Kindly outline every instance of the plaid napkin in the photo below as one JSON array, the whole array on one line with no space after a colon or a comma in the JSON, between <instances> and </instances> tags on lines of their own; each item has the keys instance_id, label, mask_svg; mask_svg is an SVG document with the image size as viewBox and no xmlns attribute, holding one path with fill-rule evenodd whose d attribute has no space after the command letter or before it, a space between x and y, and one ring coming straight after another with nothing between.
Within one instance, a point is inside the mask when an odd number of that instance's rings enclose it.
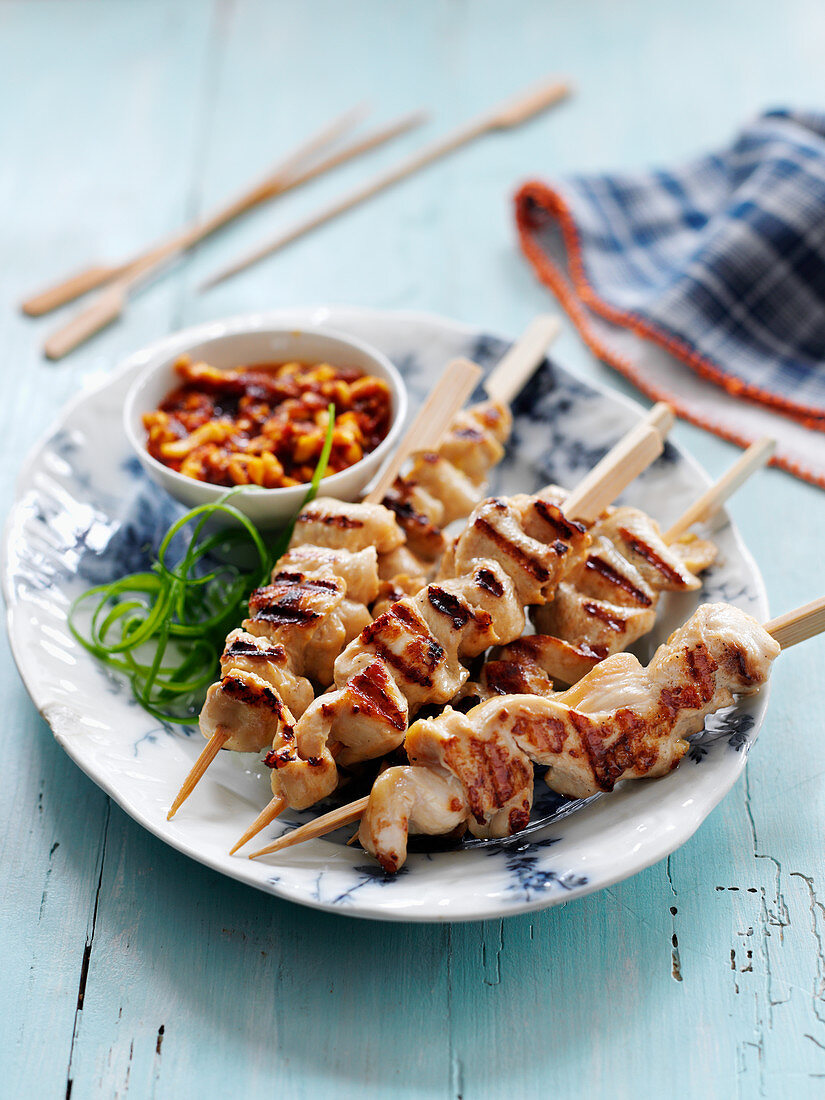
<instances>
[{"instance_id":1,"label":"plaid napkin","mask_svg":"<svg viewBox=\"0 0 825 1100\"><path fill-rule=\"evenodd\" d=\"M729 148L670 171L577 177L551 187L538 182L527 183L516 195L516 216L522 246L540 279L556 294L594 352L623 373L652 398L669 400L682 416L742 446L767 433L778 439L775 463L825 489L825 115L772 110L744 129Z\"/></svg>"}]
</instances>

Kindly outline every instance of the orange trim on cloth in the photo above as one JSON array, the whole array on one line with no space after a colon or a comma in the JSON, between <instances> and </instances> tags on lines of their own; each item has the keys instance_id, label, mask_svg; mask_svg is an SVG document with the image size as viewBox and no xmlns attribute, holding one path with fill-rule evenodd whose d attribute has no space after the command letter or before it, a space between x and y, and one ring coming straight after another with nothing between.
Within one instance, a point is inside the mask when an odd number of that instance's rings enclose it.
<instances>
[{"instance_id":1,"label":"orange trim on cloth","mask_svg":"<svg viewBox=\"0 0 825 1100\"><path fill-rule=\"evenodd\" d=\"M630 360L609 347L593 332L582 303L610 322L632 331L642 338L651 340L704 377L721 386L729 393L776 409L807 428L825 432L825 416L812 414L811 407L797 405L768 392L733 379L685 344L631 313L618 310L599 298L586 277L578 229L567 204L557 192L536 180L523 185L515 195L516 220L521 248L539 278L555 295L579 331L585 343L595 355L620 372L652 400L668 402L680 417L745 449L753 440L698 416L666 390L660 389L641 376ZM570 263L570 281L536 241L535 205L559 222ZM769 463L825 489L825 477L787 458L775 455Z\"/></svg>"}]
</instances>

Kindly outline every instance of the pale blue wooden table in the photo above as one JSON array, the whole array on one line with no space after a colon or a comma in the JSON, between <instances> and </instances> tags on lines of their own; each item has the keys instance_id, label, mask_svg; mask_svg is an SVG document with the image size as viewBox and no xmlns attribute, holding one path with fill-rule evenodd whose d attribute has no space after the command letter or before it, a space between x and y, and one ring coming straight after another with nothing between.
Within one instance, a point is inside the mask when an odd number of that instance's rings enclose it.
<instances>
[{"instance_id":1,"label":"pale blue wooden table","mask_svg":"<svg viewBox=\"0 0 825 1100\"><path fill-rule=\"evenodd\" d=\"M186 324L249 309L326 302L435 311L513 336L548 301L515 248L509 194L524 177L677 159L723 140L752 112L771 105L822 106L825 15L820 0L694 0L689 5L663 0L349 2L0 0L0 317L2 500L7 506L22 455L83 380L154 337ZM533 917L451 927L380 925L303 910L221 878L168 849L132 822L68 761L28 701L3 641L0 688L4 714L0 888L0 1097L323 1097L822 1096L825 1092L825 741L822 716L822 644L803 647L777 666L769 717L742 781L687 845L667 862L607 891ZM422 140L413 136L237 225L143 295L121 323L60 365L45 363L37 348L54 320L26 321L13 308L22 292L91 257L117 258L233 191L335 110L367 97L386 116L424 103L438 110L430 135L552 70L570 74L580 88L574 101L523 130L481 142L210 294L198 295L195 284L213 267ZM825 496L772 470L738 494L732 510L764 571L774 609L790 608L822 590ZM733 459L733 448L682 424L675 434L716 475ZM590 357L568 328L556 354L575 371L623 385Z\"/></svg>"}]
</instances>

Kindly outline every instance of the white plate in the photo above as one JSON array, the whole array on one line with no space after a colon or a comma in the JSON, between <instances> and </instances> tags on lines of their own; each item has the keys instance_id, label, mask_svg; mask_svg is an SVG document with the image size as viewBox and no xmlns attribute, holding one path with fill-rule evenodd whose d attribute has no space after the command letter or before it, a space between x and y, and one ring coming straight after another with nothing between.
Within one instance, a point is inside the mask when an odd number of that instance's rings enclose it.
<instances>
[{"instance_id":1,"label":"white plate","mask_svg":"<svg viewBox=\"0 0 825 1100\"><path fill-rule=\"evenodd\" d=\"M66 626L66 607L82 589L145 566L144 546L155 543L181 508L148 479L131 453L121 428L121 406L130 380L151 355L222 331L220 322L167 339L134 356L97 388L78 395L26 462L6 530L3 576L12 649L30 696L71 758L136 820L173 847L227 875L296 902L360 917L429 921L483 919L543 908L603 888L658 861L685 842L738 778L763 718L767 699L765 690L710 719L680 767L666 778L626 784L524 840L472 849L412 853L401 874L389 878L361 850L345 846L347 831L256 862L226 852L269 798L268 771L256 757L223 752L173 822L166 822L166 810L204 741L195 729L158 726L132 699L129 688L97 663L72 638ZM514 436L507 457L494 475L496 492L532 491L550 480L573 485L640 415L637 405L578 380L546 362L516 404ZM449 358L464 354L486 367L497 361L507 342L432 316L317 308L261 315L260 324L321 325L362 339L385 351L405 375L414 404ZM764 620L768 609L759 572L734 529L729 524L717 533L721 561L707 574L701 594L664 600L659 622L640 655L648 654L702 600L727 600ZM668 444L664 455L625 495L665 523L674 520L709 480L694 461ZM262 841L284 830L280 822L262 835ZM286 816L285 824L307 819L307 814ZM539 813L553 803L537 795Z\"/></svg>"}]
</instances>

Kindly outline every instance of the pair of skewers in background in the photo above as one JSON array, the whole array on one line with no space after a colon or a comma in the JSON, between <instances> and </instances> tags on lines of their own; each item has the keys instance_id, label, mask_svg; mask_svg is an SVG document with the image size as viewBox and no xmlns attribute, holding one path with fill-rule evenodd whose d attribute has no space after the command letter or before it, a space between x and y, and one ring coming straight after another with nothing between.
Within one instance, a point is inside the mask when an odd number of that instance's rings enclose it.
<instances>
[{"instance_id":1,"label":"pair of skewers in background","mask_svg":"<svg viewBox=\"0 0 825 1100\"><path fill-rule=\"evenodd\" d=\"M46 339L43 352L51 359L62 358L119 317L131 297L190 249L241 215L381 145L421 124L429 116L421 110L404 116L327 155L321 155L358 122L364 113L362 108L355 108L321 129L248 190L199 221L120 264L94 264L29 297L22 305L23 312L38 317L95 289L104 288L87 307ZM571 91L567 81L549 79L462 125L302 221L211 278L203 287L211 286L244 269L488 132L516 127L564 99Z\"/></svg>"},{"instance_id":2,"label":"pair of skewers in background","mask_svg":"<svg viewBox=\"0 0 825 1100\"><path fill-rule=\"evenodd\" d=\"M746 478L751 473L762 466L770 455L772 448L769 441L761 441L744 454L724 477L702 495L669 531L683 532L690 524L708 519ZM342 808L279 839L272 850L268 847L255 855L266 854L271 850L276 851L283 847L332 831L344 824L357 820L367 804L364 799L351 806ZM234 851L259 831L253 826L233 849ZM626 440L620 445L626 452L628 444Z\"/></svg>"},{"instance_id":3,"label":"pair of skewers in background","mask_svg":"<svg viewBox=\"0 0 825 1100\"><path fill-rule=\"evenodd\" d=\"M436 451L451 421L462 407L482 376L481 368L468 360L459 359L451 362L407 430L402 440L365 498L365 503L379 504L395 481L404 464L414 452ZM508 406L543 359L547 349L559 332L559 321L555 316L543 315L535 318L486 379L483 386L491 400ZM230 738L229 729L221 728L212 735L186 778L167 815L171 819L196 786L217 754ZM270 804L265 813L264 825L271 822L279 811L277 805Z\"/></svg>"}]
</instances>

